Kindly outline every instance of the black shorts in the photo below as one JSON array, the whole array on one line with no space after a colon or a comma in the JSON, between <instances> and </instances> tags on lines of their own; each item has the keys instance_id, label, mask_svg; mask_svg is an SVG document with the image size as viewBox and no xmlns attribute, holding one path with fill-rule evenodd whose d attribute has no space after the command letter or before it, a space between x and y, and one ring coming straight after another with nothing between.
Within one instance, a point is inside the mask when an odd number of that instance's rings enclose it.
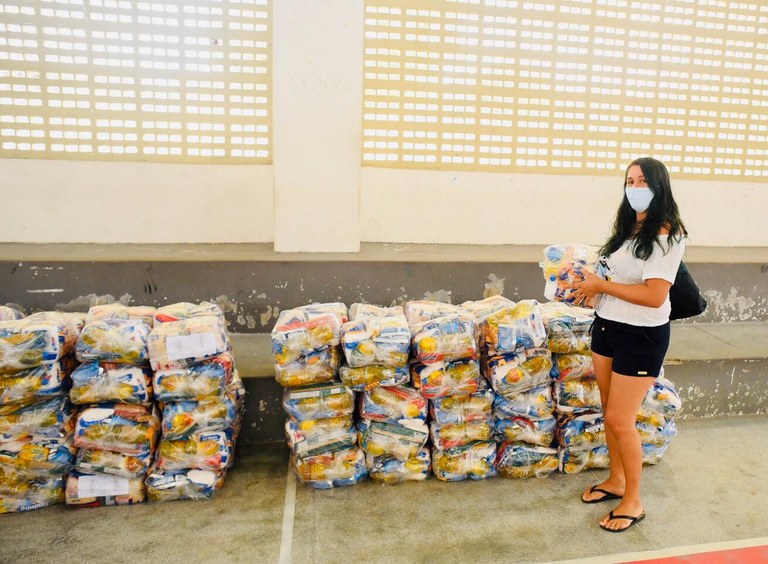
<instances>
[{"instance_id":1,"label":"black shorts","mask_svg":"<svg viewBox=\"0 0 768 564\"><path fill-rule=\"evenodd\" d=\"M637 326L605 319L596 316L592 328L592 335L591 346L593 352L613 359L612 370L618 374L638 377L657 377L659 373L669 345L670 335L670 322L654 327Z\"/></svg>"}]
</instances>

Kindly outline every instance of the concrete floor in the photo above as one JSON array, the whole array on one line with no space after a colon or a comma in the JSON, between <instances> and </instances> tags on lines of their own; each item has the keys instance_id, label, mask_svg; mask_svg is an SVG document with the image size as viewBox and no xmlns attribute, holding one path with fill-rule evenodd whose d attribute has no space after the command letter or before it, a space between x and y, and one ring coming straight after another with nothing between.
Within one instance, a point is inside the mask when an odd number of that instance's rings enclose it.
<instances>
[{"instance_id":1,"label":"concrete floor","mask_svg":"<svg viewBox=\"0 0 768 564\"><path fill-rule=\"evenodd\" d=\"M433 478L425 482L386 486L368 481L356 486L320 492L296 483L287 470L287 451L280 447L249 447L239 457L223 491L211 502L168 502L127 507L72 510L61 505L25 514L0 516L0 562L142 562L156 560L164 562L538 562L585 558L621 561L655 549L756 538L768 545L768 479L768 416L687 419L679 422L680 431L660 465L645 468L643 488L647 520L620 536L601 531L595 523L612 504L584 505L577 500L580 490L604 478L606 471L592 471L574 475L554 474L547 478L518 481L497 478L483 482L443 483Z\"/></svg>"}]
</instances>

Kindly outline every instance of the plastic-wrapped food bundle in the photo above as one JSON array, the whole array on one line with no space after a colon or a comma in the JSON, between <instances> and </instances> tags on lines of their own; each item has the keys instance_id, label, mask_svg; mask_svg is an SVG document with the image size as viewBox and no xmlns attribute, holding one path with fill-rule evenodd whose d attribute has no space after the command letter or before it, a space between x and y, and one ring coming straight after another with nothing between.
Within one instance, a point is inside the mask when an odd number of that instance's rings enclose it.
<instances>
[{"instance_id":1,"label":"plastic-wrapped food bundle","mask_svg":"<svg viewBox=\"0 0 768 564\"><path fill-rule=\"evenodd\" d=\"M337 313L310 306L281 311L271 334L273 353L277 365L284 366L318 350L339 345L340 341L340 330L343 318Z\"/></svg>"},{"instance_id":2,"label":"plastic-wrapped food bundle","mask_svg":"<svg viewBox=\"0 0 768 564\"><path fill-rule=\"evenodd\" d=\"M25 323L32 325L52 325L56 327L59 333L59 341L61 345L61 355L64 356L68 355L74 350L76 343L83 328L85 315L81 313L73 313L53 311L42 311L30 315L22 320Z\"/></svg>"},{"instance_id":3,"label":"plastic-wrapped food bundle","mask_svg":"<svg viewBox=\"0 0 768 564\"><path fill-rule=\"evenodd\" d=\"M146 500L146 491L143 478L130 478L100 474L90 474L74 471L68 477L66 483L66 505L71 506L77 506L90 507L128 505L140 503Z\"/></svg>"},{"instance_id":4,"label":"plastic-wrapped food bundle","mask_svg":"<svg viewBox=\"0 0 768 564\"><path fill-rule=\"evenodd\" d=\"M426 424L417 421L411 422L408 427L400 424L363 420L359 422L358 428L360 435L360 446L365 452L374 456L378 456L386 454L398 457L403 460L416 456L419 450L425 446L429 435L429 430Z\"/></svg>"},{"instance_id":5,"label":"plastic-wrapped food bundle","mask_svg":"<svg viewBox=\"0 0 768 564\"><path fill-rule=\"evenodd\" d=\"M325 384L313 385L302 388L283 390L283 408L290 416L300 420L310 420L330 418L344 416L350 416L354 411L354 393L348 388L337 383Z\"/></svg>"},{"instance_id":6,"label":"plastic-wrapped food bundle","mask_svg":"<svg viewBox=\"0 0 768 564\"><path fill-rule=\"evenodd\" d=\"M154 324L154 316L156 312L156 308L149 306L127 306L121 303L107 304L92 306L89 310L85 320L85 324L106 319L140 320L147 324L151 328Z\"/></svg>"},{"instance_id":7,"label":"plastic-wrapped food bundle","mask_svg":"<svg viewBox=\"0 0 768 564\"><path fill-rule=\"evenodd\" d=\"M131 478L139 478L145 475L150 466L153 454L149 452L131 455L103 450L97 450L82 448L78 450L74 468L85 473L92 473L107 474Z\"/></svg>"},{"instance_id":8,"label":"plastic-wrapped food bundle","mask_svg":"<svg viewBox=\"0 0 768 564\"><path fill-rule=\"evenodd\" d=\"M26 479L20 475L0 469L0 514L34 510L52 505L64 501L64 476L42 476L31 479Z\"/></svg>"},{"instance_id":9,"label":"plastic-wrapped food bundle","mask_svg":"<svg viewBox=\"0 0 768 564\"><path fill-rule=\"evenodd\" d=\"M481 442L493 440L493 430L488 420L474 420L476 421L442 424L433 423L430 427L430 434L433 446L437 449L442 450L452 450L474 442Z\"/></svg>"},{"instance_id":10,"label":"plastic-wrapped food bundle","mask_svg":"<svg viewBox=\"0 0 768 564\"><path fill-rule=\"evenodd\" d=\"M161 402L169 402L191 400L211 399L223 396L231 382L235 371L233 358L230 353L224 353L212 358L187 367L171 368L157 371L154 375L154 392L157 400Z\"/></svg>"},{"instance_id":11,"label":"plastic-wrapped food bundle","mask_svg":"<svg viewBox=\"0 0 768 564\"><path fill-rule=\"evenodd\" d=\"M208 359L214 358L229 351L231 347L222 317L204 316L175 321L164 322L156 325L149 335L148 344L148 350L151 361L152 369L156 371L189 367Z\"/></svg>"},{"instance_id":12,"label":"plastic-wrapped food bundle","mask_svg":"<svg viewBox=\"0 0 768 564\"><path fill-rule=\"evenodd\" d=\"M600 275L598 259L598 248L579 244L550 245L544 249L544 260L540 263L545 279L544 295L549 300L559 301L592 308L596 306L596 299L588 300L583 303L575 303L573 283L583 279L583 271L585 267Z\"/></svg>"},{"instance_id":13,"label":"plastic-wrapped food bundle","mask_svg":"<svg viewBox=\"0 0 768 564\"><path fill-rule=\"evenodd\" d=\"M20 407L53 397L64 395L66 391L64 384L65 374L62 370L60 362L48 362L32 368L8 374L0 374L0 406L14 406ZM1 414L6 410L0 410Z\"/></svg>"},{"instance_id":14,"label":"plastic-wrapped food bundle","mask_svg":"<svg viewBox=\"0 0 768 564\"><path fill-rule=\"evenodd\" d=\"M493 426L495 436L498 442L522 442L534 445L548 447L552 444L555 435L556 419L554 416L540 419L532 419L518 416L513 418L496 417Z\"/></svg>"},{"instance_id":15,"label":"plastic-wrapped food bundle","mask_svg":"<svg viewBox=\"0 0 768 564\"><path fill-rule=\"evenodd\" d=\"M12 412L0 416L0 442L16 440L23 437L32 436L52 438L64 438L72 433L74 426L74 414L71 403L67 397L54 397L54 398L30 405L24 406Z\"/></svg>"},{"instance_id":16,"label":"plastic-wrapped food bundle","mask_svg":"<svg viewBox=\"0 0 768 564\"><path fill-rule=\"evenodd\" d=\"M169 501L186 499L193 500L204 500L211 499L216 491L223 487L226 472L217 472L208 470L190 469L185 469L173 471L165 471L154 469L146 476L147 499L154 501Z\"/></svg>"},{"instance_id":17,"label":"plastic-wrapped food bundle","mask_svg":"<svg viewBox=\"0 0 768 564\"><path fill-rule=\"evenodd\" d=\"M592 449L606 444L606 440L604 419L602 413L588 413L579 415L572 415L562 418L558 423L556 434L558 443L562 448L577 449Z\"/></svg>"},{"instance_id":18,"label":"plastic-wrapped food bundle","mask_svg":"<svg viewBox=\"0 0 768 564\"><path fill-rule=\"evenodd\" d=\"M220 471L228 467L234 454L234 432L231 428L224 431L217 431L194 433L183 439L174 440L162 439L157 451L156 465L159 470L172 471L193 468L205 470Z\"/></svg>"},{"instance_id":19,"label":"plastic-wrapped food bundle","mask_svg":"<svg viewBox=\"0 0 768 564\"><path fill-rule=\"evenodd\" d=\"M409 379L409 372L407 366L397 368L388 366L376 365L354 368L346 365L342 365L339 370L339 375L342 383L354 391L361 392L374 389L379 386L396 386L406 383Z\"/></svg>"},{"instance_id":20,"label":"plastic-wrapped food bundle","mask_svg":"<svg viewBox=\"0 0 768 564\"><path fill-rule=\"evenodd\" d=\"M77 358L82 362L92 361L130 364L139 365L148 363L149 359L147 345L151 328L145 323L137 320L105 319L88 324L84 327L77 342L76 350Z\"/></svg>"},{"instance_id":21,"label":"plastic-wrapped food bundle","mask_svg":"<svg viewBox=\"0 0 768 564\"><path fill-rule=\"evenodd\" d=\"M24 479L31 479L42 476L57 476L61 477L69 471L74 461L75 451L71 437L61 438L31 437L25 437L14 441L0 442L0 472L10 469L20 477Z\"/></svg>"},{"instance_id":22,"label":"plastic-wrapped food bundle","mask_svg":"<svg viewBox=\"0 0 768 564\"><path fill-rule=\"evenodd\" d=\"M473 359L461 359L456 361L425 364L417 362L411 364L411 370L414 382L418 382L418 386L424 398L433 399L454 395L468 395L483 389L484 381L481 374L478 361Z\"/></svg>"},{"instance_id":23,"label":"plastic-wrapped food bundle","mask_svg":"<svg viewBox=\"0 0 768 564\"><path fill-rule=\"evenodd\" d=\"M514 306L502 309L488 316L481 324L481 332L485 343L489 349L489 354L498 354L518 352L528 349L541 347L546 341L546 331L538 302L534 300L522 300Z\"/></svg>"},{"instance_id":24,"label":"plastic-wrapped food bundle","mask_svg":"<svg viewBox=\"0 0 768 564\"><path fill-rule=\"evenodd\" d=\"M445 481L460 481L468 479L476 480L490 478L496 476L497 472L495 465L496 453L496 442L489 441L472 443L449 451L434 449L433 454L433 472L438 479Z\"/></svg>"},{"instance_id":25,"label":"plastic-wrapped food bundle","mask_svg":"<svg viewBox=\"0 0 768 564\"><path fill-rule=\"evenodd\" d=\"M559 451L559 468L561 472L568 474L577 473L589 469L596 469L609 468L610 460L607 446L603 445L590 449L581 449L561 448ZM669 443L660 446L647 444L642 444L642 456L643 464L647 464L654 465L661 461L668 447Z\"/></svg>"},{"instance_id":26,"label":"plastic-wrapped food bundle","mask_svg":"<svg viewBox=\"0 0 768 564\"><path fill-rule=\"evenodd\" d=\"M156 446L160 428L160 421L155 409L138 405L116 403L87 407L78 415L75 432L75 445L79 448L106 450L135 455L153 452Z\"/></svg>"},{"instance_id":27,"label":"plastic-wrapped food bundle","mask_svg":"<svg viewBox=\"0 0 768 564\"><path fill-rule=\"evenodd\" d=\"M301 457L339 450L355 446L357 442L357 431L354 426L351 415L322 419L301 421L291 418L286 421L285 428L288 445L292 452Z\"/></svg>"},{"instance_id":28,"label":"plastic-wrapped food bundle","mask_svg":"<svg viewBox=\"0 0 768 564\"><path fill-rule=\"evenodd\" d=\"M34 324L24 320L0 322L0 372L11 372L23 370L35 367L47 362L57 361L66 352L63 336L60 341L60 333L56 326L51 324Z\"/></svg>"},{"instance_id":29,"label":"plastic-wrapped food bundle","mask_svg":"<svg viewBox=\"0 0 768 564\"><path fill-rule=\"evenodd\" d=\"M484 372L496 393L507 397L516 395L550 382L550 372L552 368L552 361L551 354L547 349L537 348L518 353L509 353L487 357L484 364Z\"/></svg>"},{"instance_id":30,"label":"plastic-wrapped food bundle","mask_svg":"<svg viewBox=\"0 0 768 564\"><path fill-rule=\"evenodd\" d=\"M106 402L132 403L145 405L149 405L153 399L152 386L152 372L145 366L109 363L88 362L81 365L72 373L72 388L69 395L74 404L90 404Z\"/></svg>"},{"instance_id":31,"label":"plastic-wrapped food bundle","mask_svg":"<svg viewBox=\"0 0 768 564\"><path fill-rule=\"evenodd\" d=\"M418 391L409 386L399 386L395 387L379 387L359 395L359 410L360 416L366 419L379 421L400 422L413 419L425 421L427 413L427 401Z\"/></svg>"},{"instance_id":32,"label":"plastic-wrapped food bundle","mask_svg":"<svg viewBox=\"0 0 768 564\"><path fill-rule=\"evenodd\" d=\"M467 422L482 420L490 420L494 398L494 392L489 389L485 382L481 381L481 389L472 394L459 396L446 396L433 399L430 403L430 414L435 424L445 424Z\"/></svg>"},{"instance_id":33,"label":"plastic-wrapped food bundle","mask_svg":"<svg viewBox=\"0 0 768 564\"><path fill-rule=\"evenodd\" d=\"M667 445L677 433L676 423L672 420L668 420L663 426L659 427L654 426L647 423L639 422L636 425L640 438L642 444L660 447Z\"/></svg>"},{"instance_id":34,"label":"plastic-wrapped food bundle","mask_svg":"<svg viewBox=\"0 0 768 564\"><path fill-rule=\"evenodd\" d=\"M223 321L224 317L222 310L218 305L213 303L205 301L197 304L186 302L181 302L164 306L156 309L154 313L154 319L157 324L186 320L191 318L206 317L216 317Z\"/></svg>"},{"instance_id":35,"label":"plastic-wrapped food bundle","mask_svg":"<svg viewBox=\"0 0 768 564\"><path fill-rule=\"evenodd\" d=\"M569 354L557 354L553 355L553 367L551 373L552 379L561 381L568 380L573 380L585 378L593 378L595 375L591 353L583 354L575 353Z\"/></svg>"},{"instance_id":36,"label":"plastic-wrapped food bundle","mask_svg":"<svg viewBox=\"0 0 768 564\"><path fill-rule=\"evenodd\" d=\"M551 352L560 354L575 353L584 353L590 351L591 341L590 329L594 320L594 310L569 305L561 302L547 302L539 305L547 331L547 346Z\"/></svg>"},{"instance_id":37,"label":"plastic-wrapped food bundle","mask_svg":"<svg viewBox=\"0 0 768 564\"><path fill-rule=\"evenodd\" d=\"M654 385L649 390L641 406L638 416L638 421L645 422L657 426L663 426L666 421L675 417L681 409L682 405L681 400L672 382L662 377L655 379Z\"/></svg>"},{"instance_id":38,"label":"plastic-wrapped food bundle","mask_svg":"<svg viewBox=\"0 0 768 564\"><path fill-rule=\"evenodd\" d=\"M337 347L325 347L325 348L313 351L285 365L275 364L276 381L283 387L292 388L314 384L324 383L333 381L339 366L340 355Z\"/></svg>"},{"instance_id":39,"label":"plastic-wrapped food bundle","mask_svg":"<svg viewBox=\"0 0 768 564\"><path fill-rule=\"evenodd\" d=\"M307 484L317 489L326 489L356 484L367 475L367 468L365 462L365 456L362 450L358 448L350 448L306 457L292 457L292 464L300 482Z\"/></svg>"},{"instance_id":40,"label":"plastic-wrapped food bundle","mask_svg":"<svg viewBox=\"0 0 768 564\"><path fill-rule=\"evenodd\" d=\"M416 455L405 460L401 460L395 456L385 454L377 456L366 454L366 463L369 475L375 481L392 484L408 481L421 481L428 478L431 468L431 458L429 449L421 448Z\"/></svg>"},{"instance_id":41,"label":"plastic-wrapped food bundle","mask_svg":"<svg viewBox=\"0 0 768 564\"><path fill-rule=\"evenodd\" d=\"M461 304L461 308L465 311L473 315L478 323L483 321L493 314L507 308L514 308L515 302L500 295L496 295L477 301L466 301Z\"/></svg>"},{"instance_id":42,"label":"plastic-wrapped food bundle","mask_svg":"<svg viewBox=\"0 0 768 564\"><path fill-rule=\"evenodd\" d=\"M235 400L226 396L219 398L196 401L192 400L178 402L166 403L162 408L162 434L164 438L171 440L183 438L193 433L223 430L233 426L238 416L238 406Z\"/></svg>"},{"instance_id":43,"label":"plastic-wrapped food bundle","mask_svg":"<svg viewBox=\"0 0 768 564\"><path fill-rule=\"evenodd\" d=\"M349 310L349 320L354 321L369 317L381 318L379 317L397 317L404 316L405 312L403 306L383 307L370 304L358 303L353 303Z\"/></svg>"},{"instance_id":44,"label":"plastic-wrapped food bundle","mask_svg":"<svg viewBox=\"0 0 768 564\"><path fill-rule=\"evenodd\" d=\"M551 387L548 383L515 395L505 396L497 395L494 400L494 412L499 416L505 418L524 417L530 419L544 419L552 416L554 409L554 404Z\"/></svg>"},{"instance_id":45,"label":"plastic-wrapped food bundle","mask_svg":"<svg viewBox=\"0 0 768 564\"><path fill-rule=\"evenodd\" d=\"M414 329L413 346L414 357L420 362L427 364L443 361L449 362L457 360L477 357L478 352L475 320L471 315L461 313L437 318L426 322Z\"/></svg>"},{"instance_id":46,"label":"plastic-wrapped food bundle","mask_svg":"<svg viewBox=\"0 0 768 564\"><path fill-rule=\"evenodd\" d=\"M410 346L410 331L405 316L393 317L368 317L346 323L341 326L340 333L340 339L347 362L352 367L360 367L374 365L381 365L397 367L402 367L407 364Z\"/></svg>"},{"instance_id":47,"label":"plastic-wrapped food bundle","mask_svg":"<svg viewBox=\"0 0 768 564\"><path fill-rule=\"evenodd\" d=\"M584 379L580 380L554 381L553 386L557 412L564 413L575 413L592 411L593 412L601 411L602 407L599 389L595 379Z\"/></svg>"},{"instance_id":48,"label":"plastic-wrapped food bundle","mask_svg":"<svg viewBox=\"0 0 768 564\"><path fill-rule=\"evenodd\" d=\"M445 316L459 314L464 311L461 307L446 303L427 300L414 300L406 303L404 308L407 321L412 330L419 327L423 323L430 320Z\"/></svg>"},{"instance_id":49,"label":"plastic-wrapped food bundle","mask_svg":"<svg viewBox=\"0 0 768 564\"><path fill-rule=\"evenodd\" d=\"M556 449L539 446L533 446L522 443L503 442L499 447L496 465L500 475L506 478L514 478L545 477L558 468L558 453Z\"/></svg>"},{"instance_id":50,"label":"plastic-wrapped food bundle","mask_svg":"<svg viewBox=\"0 0 768 564\"><path fill-rule=\"evenodd\" d=\"M25 311L21 307L16 304L11 304L9 303L4 305L0 305L0 321L12 321L21 319L26 316Z\"/></svg>"}]
</instances>

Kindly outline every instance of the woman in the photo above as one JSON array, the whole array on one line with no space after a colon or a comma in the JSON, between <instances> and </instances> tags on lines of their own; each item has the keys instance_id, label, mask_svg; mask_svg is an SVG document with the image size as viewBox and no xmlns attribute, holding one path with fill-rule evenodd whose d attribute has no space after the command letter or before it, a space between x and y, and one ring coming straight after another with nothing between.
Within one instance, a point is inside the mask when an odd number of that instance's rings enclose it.
<instances>
[{"instance_id":1,"label":"woman","mask_svg":"<svg viewBox=\"0 0 768 564\"><path fill-rule=\"evenodd\" d=\"M607 279L603 279L591 272L585 272L584 280L574 284L576 301L601 295L592 331L593 360L602 402L610 461L609 479L582 492L582 500L585 504L620 499L618 506L600 521L601 528L611 532L623 532L645 517L639 489L642 466L642 447L636 427L636 417L644 397L658 375L669 344L670 332L669 316L670 312L669 289L674 281L685 247L686 232L671 191L669 174L663 162L645 157L631 162L625 174L625 195L618 210L612 234L600 252L608 269Z\"/></svg>"}]
</instances>

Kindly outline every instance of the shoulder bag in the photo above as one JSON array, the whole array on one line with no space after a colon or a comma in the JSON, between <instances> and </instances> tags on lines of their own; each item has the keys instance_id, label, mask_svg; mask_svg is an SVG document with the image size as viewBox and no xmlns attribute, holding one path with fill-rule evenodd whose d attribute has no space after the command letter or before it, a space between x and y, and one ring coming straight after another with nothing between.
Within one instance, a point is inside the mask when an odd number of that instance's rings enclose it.
<instances>
[{"instance_id":1,"label":"shoulder bag","mask_svg":"<svg viewBox=\"0 0 768 564\"><path fill-rule=\"evenodd\" d=\"M689 318L702 314L705 310L707 306L707 302L702 296L698 287L683 261L681 261L674 283L670 289L669 295L671 306L670 320Z\"/></svg>"}]
</instances>

